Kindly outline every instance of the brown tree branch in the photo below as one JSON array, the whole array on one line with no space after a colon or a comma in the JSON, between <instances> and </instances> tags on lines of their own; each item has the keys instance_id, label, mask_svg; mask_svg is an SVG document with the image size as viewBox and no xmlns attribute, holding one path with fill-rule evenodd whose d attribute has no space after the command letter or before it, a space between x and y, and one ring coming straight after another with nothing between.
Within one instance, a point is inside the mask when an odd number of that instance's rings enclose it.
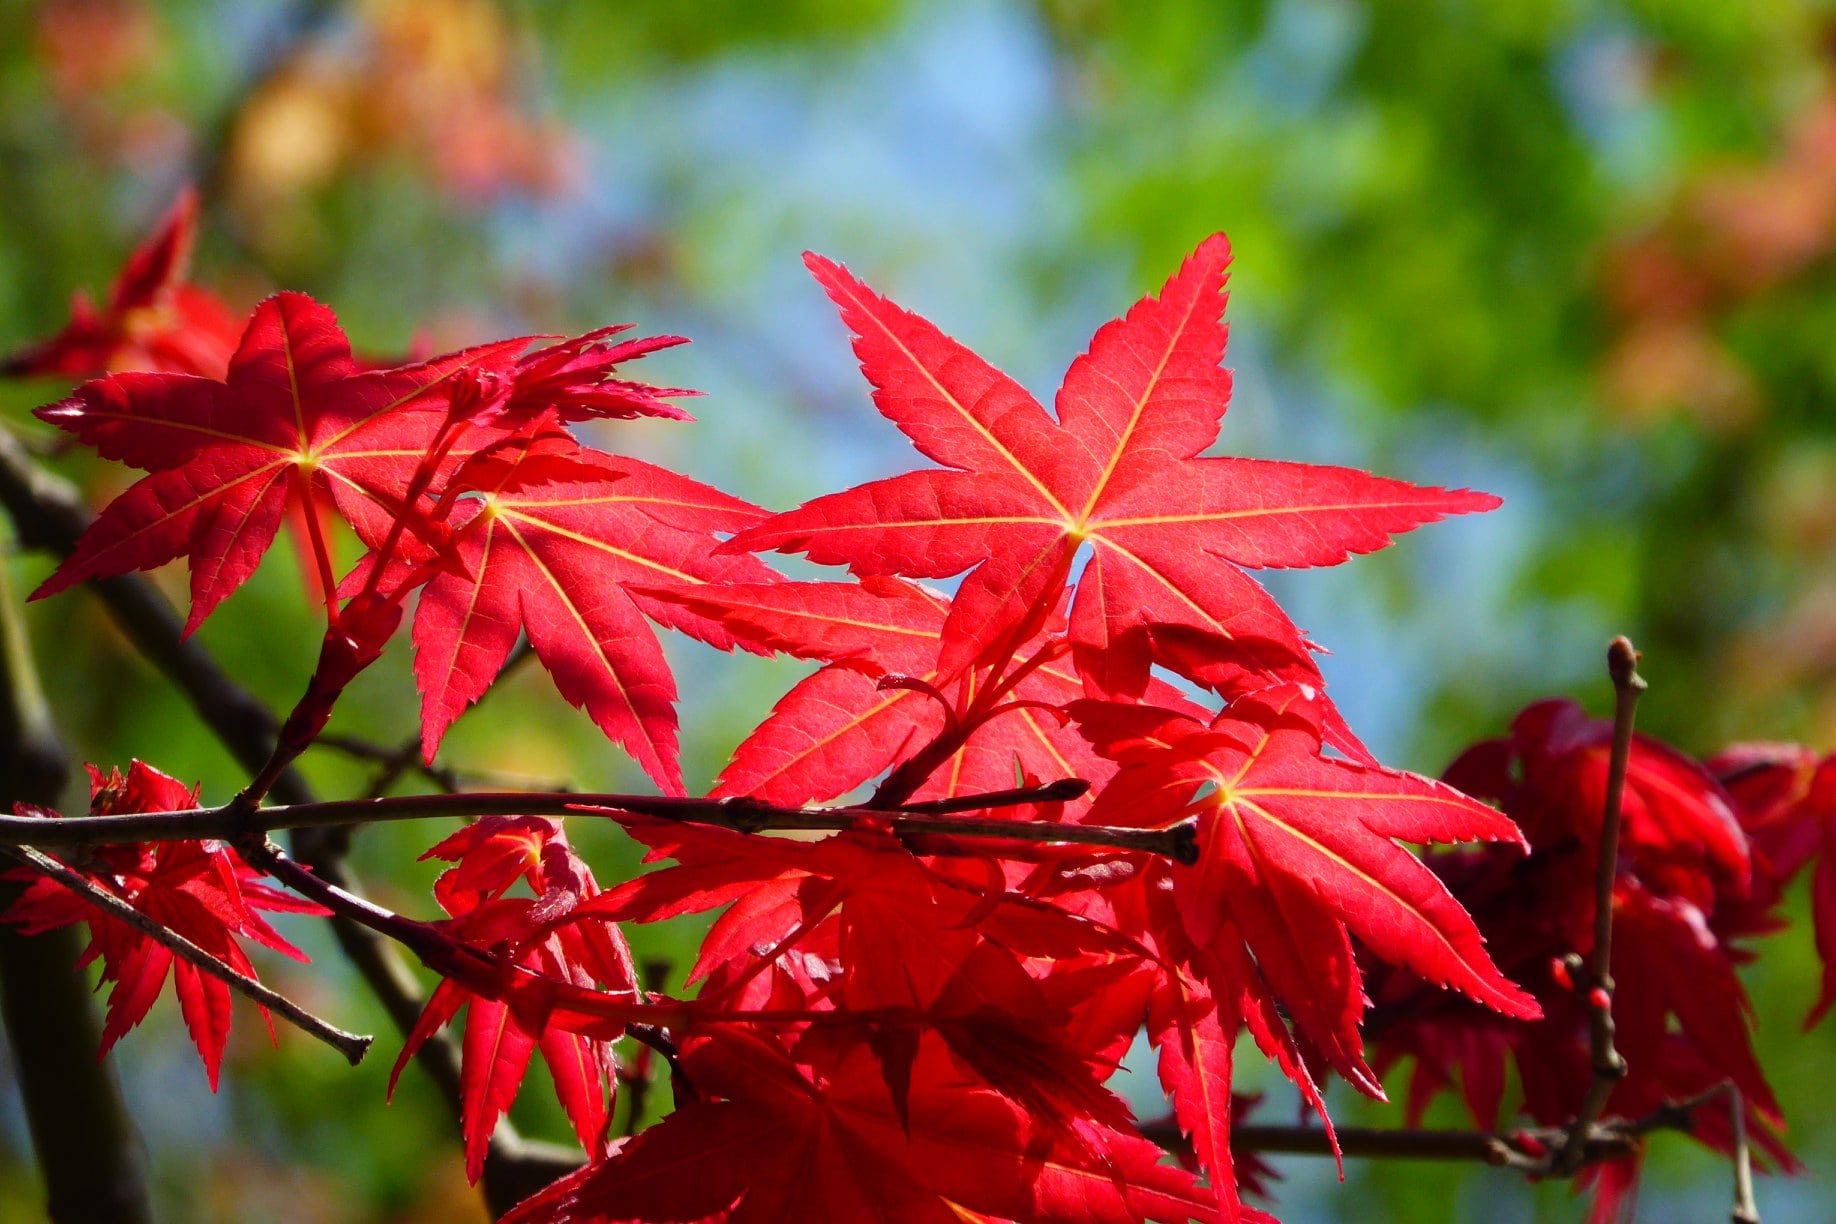
<instances>
[{"instance_id":1,"label":"brown tree branch","mask_svg":"<svg viewBox=\"0 0 1836 1224\"><path fill-rule=\"evenodd\" d=\"M233 840L245 833L322 828L435 817L505 815L631 814L753 833L764 831L841 831L881 826L900 836L935 836L1094 846L1157 854L1188 864L1196 860L1196 824L1190 820L1160 829L1005 820L955 815L951 807L977 809L1057 800L1083 792L1081 779L942 801L928 810L907 811L848 806L825 808L782 807L752 800L581 793L476 792L385 797L271 806L248 812L233 802L216 808L89 817L81 820L51 820L28 816L0 816L0 845L75 846L215 838Z\"/></svg>"},{"instance_id":2,"label":"brown tree branch","mask_svg":"<svg viewBox=\"0 0 1836 1224\"><path fill-rule=\"evenodd\" d=\"M1357 1158L1473 1162L1511 1168L1539 1176L1548 1174L1548 1156L1566 1142L1569 1126L1530 1127L1508 1132L1453 1129L1337 1127L1331 1135L1321 1126L1233 1125L1229 1141L1233 1150L1252 1153ZM1582 1140L1579 1167L1634 1155L1645 1136L1662 1131L1691 1132L1697 1111L1719 1098L1739 1095L1728 1081L1695 1096L1666 1104L1639 1118L1602 1120L1591 1123ZM1172 1151L1183 1151L1188 1143L1173 1118L1144 1124L1141 1133ZM1757 1224L1757 1213L1753 1213L1750 1160L1743 1190L1738 1189L1734 1224ZM1739 1203L1744 1203L1750 1215L1742 1215Z\"/></svg>"},{"instance_id":3,"label":"brown tree branch","mask_svg":"<svg viewBox=\"0 0 1836 1224\"><path fill-rule=\"evenodd\" d=\"M1619 635L1610 643L1606 659L1615 691L1615 715L1595 880L1595 935L1589 983L1577 980L1577 988L1585 990L1590 1019L1590 1056L1592 1077L1582 1104L1551 1164L1554 1172L1570 1175L1580 1166L1585 1139L1595 1121L1601 1116L1613 1091L1626 1074L1626 1064L1615 1043L1615 1026L1612 1008L1614 983L1611 970L1614 896L1617 877L1623 794L1632 743L1637 701L1648 685L1636 670L1639 655L1628 638Z\"/></svg>"}]
</instances>

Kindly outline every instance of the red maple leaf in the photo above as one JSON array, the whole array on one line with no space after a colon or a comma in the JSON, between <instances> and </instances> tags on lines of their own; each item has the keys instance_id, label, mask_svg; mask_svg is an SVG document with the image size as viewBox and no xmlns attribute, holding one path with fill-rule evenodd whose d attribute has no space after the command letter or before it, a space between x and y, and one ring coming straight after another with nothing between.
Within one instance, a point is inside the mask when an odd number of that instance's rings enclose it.
<instances>
[{"instance_id":1,"label":"red maple leaf","mask_svg":"<svg viewBox=\"0 0 1836 1224\"><path fill-rule=\"evenodd\" d=\"M699 395L689 389L657 387L615 376L617 365L688 342L684 337L668 335L616 340L612 339L635 325L623 324L604 327L533 351L519 360L504 407L510 415L535 414L553 408L564 421L651 416L688 421L694 418L667 399Z\"/></svg>"},{"instance_id":2,"label":"red maple leaf","mask_svg":"<svg viewBox=\"0 0 1836 1224\"><path fill-rule=\"evenodd\" d=\"M448 564L423 589L415 616L416 678L423 695L423 747L431 761L449 724L490 685L523 631L564 697L587 710L606 735L625 746L643 770L668 793L683 794L677 747L674 682L655 635L625 586L697 581L766 582L776 576L752 557L715 556L716 531L732 531L756 521L762 512L735 497L653 465L583 448L544 415L505 443L481 450L452 473L441 495ZM649 604L656 618L730 649L733 635L684 609Z\"/></svg>"},{"instance_id":3,"label":"red maple leaf","mask_svg":"<svg viewBox=\"0 0 1836 1224\"><path fill-rule=\"evenodd\" d=\"M189 556L192 600L187 633L254 571L290 506L313 516L324 493L367 540L381 539L401 513L408 484L442 425L450 381L463 370L508 370L524 340L498 342L393 370L361 372L332 312L303 295L283 292L257 306L223 380L176 374L125 373L86 383L67 399L38 410L39 417L76 435L103 455L150 472L105 508L56 572L32 596L40 599L87 579L150 568L182 555Z\"/></svg>"},{"instance_id":4,"label":"red maple leaf","mask_svg":"<svg viewBox=\"0 0 1836 1224\"><path fill-rule=\"evenodd\" d=\"M636 996L635 968L619 929L605 921L567 922L569 914L599 893L590 871L567 844L559 822L537 817L488 817L442 841L422 856L456 862L436 882L435 895L452 918L441 925L450 937L504 958L505 962L575 987ZM390 1092L409 1059L431 1035L466 1011L460 1080L460 1106L468 1175L475 1183L482 1172L491 1133L516 1096L534 1054L539 1050L551 1073L557 1096L584 1149L603 1155L616 1072L611 1036L584 1034L533 1021L507 999L480 993L449 977L436 988L408 1036L390 1077ZM506 892L519 881L528 883L535 897L508 897Z\"/></svg>"},{"instance_id":5,"label":"red maple leaf","mask_svg":"<svg viewBox=\"0 0 1836 1224\"><path fill-rule=\"evenodd\" d=\"M1143 994L1125 983L1145 952L1137 943L1103 926L1008 889L994 864L975 882L941 872L883 834L846 833L814 844L624 817L633 835L679 863L619 886L577 910L576 918L653 921L733 903L711 927L688 980L707 979L694 1013L719 1026L751 1010L768 1010L789 1022L813 1024L806 1041L871 1041L897 1105L904 1106L916 1043L926 1034L940 1035L966 1074L1023 1104L1041 1120L1118 1119L1114 1098L1102 1087L1139 1025Z\"/></svg>"},{"instance_id":6,"label":"red maple leaf","mask_svg":"<svg viewBox=\"0 0 1836 1224\"><path fill-rule=\"evenodd\" d=\"M325 914L322 908L260 883L261 876L224 843L194 841L91 847L71 865L95 883L243 974L255 974L236 937L240 936L304 962L307 957L273 930L257 910ZM144 1018L171 974L185 1022L215 1092L230 1025L231 988L127 923L98 908L58 882L23 869L7 873L9 878L30 880L23 894L0 917L29 935L83 921L89 926L90 942L79 961L79 969L100 957L103 980L112 983L100 1048L103 1054ZM125 775L89 767L93 814L190 810L198 807L198 792L136 759ZM21 814L56 818L56 812L22 807Z\"/></svg>"},{"instance_id":7,"label":"red maple leaf","mask_svg":"<svg viewBox=\"0 0 1836 1224\"><path fill-rule=\"evenodd\" d=\"M831 664L798 683L736 750L711 793L716 796L744 795L784 806L831 799L872 778L931 743L949 728L974 722L967 739L913 793L926 799L1012 788L1017 778L1080 778L1098 784L1114 770L1053 712L1083 695L1074 668L1047 653L1063 617L1048 622L1040 634L1015 646L1015 658L1038 661L1002 692L989 693L1012 668L965 660L951 668L941 662L950 601L909 581L869 576L858 584L801 582L646 589L641 595L698 614L702 626L717 626L738 642ZM1165 701L1179 700L1164 684L1155 691ZM682 627L706 638L695 622Z\"/></svg>"},{"instance_id":8,"label":"red maple leaf","mask_svg":"<svg viewBox=\"0 0 1836 1224\"><path fill-rule=\"evenodd\" d=\"M1447 515L1489 509L1498 499L1475 492L1420 487L1347 469L1248 459L1197 457L1215 438L1230 395L1230 376L1218 367L1227 335L1221 320L1229 245L1220 234L1204 242L1161 292L1098 331L1089 351L1074 361L1058 394L1056 421L1016 383L924 320L879 297L835 264L811 254L805 262L840 309L880 408L939 469L914 472L820 498L740 533L729 547L795 551L866 574L940 578L970 569L945 628L944 668L954 668L999 640L1028 609L1045 604L1083 545L1091 548L1069 624L1080 671L1095 690L1121 699L1141 696L1160 637L1176 639L1182 649L1161 649L1161 660L1228 694L1279 679L1320 684L1306 641L1263 589L1237 567L1325 566L1387 545L1392 535ZM1368 755L1328 706L1329 739L1353 755Z\"/></svg>"},{"instance_id":9,"label":"red maple leaf","mask_svg":"<svg viewBox=\"0 0 1836 1224\"><path fill-rule=\"evenodd\" d=\"M1819 994L1803 1022L1806 1030L1821 1021L1836 1001L1836 755L1821 755L1795 744L1748 744L1729 749L1706 763L1714 774L1727 780L1727 788L1753 848L1753 880L1746 897L1721 897L1712 916L1716 931L1725 938L1748 934L1771 934L1783 924L1777 913L1786 886L1807 866L1812 866L1811 893L1813 930L1822 970Z\"/></svg>"},{"instance_id":10,"label":"red maple leaf","mask_svg":"<svg viewBox=\"0 0 1836 1224\"><path fill-rule=\"evenodd\" d=\"M1589 873L1600 836L1613 734L1611 720L1592 718L1572 699L1549 699L1530 704L1513 720L1509 738L1478 743L1447 768L1447 780L1469 793L1497 798L1518 823L1532 847L1554 848L1571 838L1579 840L1584 872ZM1743 893L1748 886L1751 852L1729 796L1705 766L1652 736L1636 734L1631 745L1621 815L1621 852L1636 860L1640 876L1665 892L1687 895L1709 904L1717 893ZM1592 923L1591 903L1575 920L1584 925ZM1502 767L1509 758L1518 762L1515 774Z\"/></svg>"},{"instance_id":11,"label":"red maple leaf","mask_svg":"<svg viewBox=\"0 0 1836 1224\"><path fill-rule=\"evenodd\" d=\"M844 985L854 1005L925 1007L937 999L974 946L993 941L1021 956L1075 957L1089 952L1125 952L1131 945L1112 931L1006 888L998 875L976 885L938 872L888 836L866 833L841 834L812 843L780 838L760 838L717 828L619 816L633 836L652 848L648 859L674 858L677 864L621 884L580 909L577 916L648 922L737 903L709 931L689 978L693 982L720 968L763 969L757 947L787 951L833 916L853 934L842 960L844 974L859 974Z\"/></svg>"},{"instance_id":12,"label":"red maple leaf","mask_svg":"<svg viewBox=\"0 0 1836 1224\"><path fill-rule=\"evenodd\" d=\"M1373 1091L1377 1084L1361 1058L1358 1025L1365 1004L1349 937L1354 934L1372 952L1507 1015L1535 1016L1534 1002L1496 970L1469 916L1428 868L1397 842L1522 841L1512 822L1450 787L1416 775L1321 756L1320 715L1315 695L1300 686L1281 686L1239 699L1207 726L1184 715L1157 714L1150 709L1089 703L1078 710L1087 733L1123 767L1092 808L1092 821L1156 825L1195 815L1201 855L1195 867L1174 875L1174 898L1184 933L1196 947L1221 952L1239 939L1301 1032L1347 1080Z\"/></svg>"},{"instance_id":13,"label":"red maple leaf","mask_svg":"<svg viewBox=\"0 0 1836 1224\"><path fill-rule=\"evenodd\" d=\"M1535 1005L1494 968L1470 919L1422 863L1396 842L1517 838L1515 829L1496 813L1426 778L1321 756L1320 715L1310 693L1292 685L1242 697L1208 725L1185 716L1093 702L1077 707L1087 734L1123 766L1090 811L1092 821L1158 824L1193 815L1199 822L1200 862L1188 870L1153 867L1131 903L1143 911L1117 922L1124 931L1147 933L1166 962L1149 1016L1165 1086L1227 1213L1236 1209L1229 1149L1231 1050L1241 1025L1317 1107L1321 1104L1308 1063L1311 1051L1365 1092L1382 1093L1359 1051L1364 998L1350 938L1511 1015L1534 1015Z\"/></svg>"},{"instance_id":14,"label":"red maple leaf","mask_svg":"<svg viewBox=\"0 0 1836 1224\"><path fill-rule=\"evenodd\" d=\"M1212 1220L1209 1197L1185 1172L1159 1163L1160 1149L1133 1134L1089 1121L1078 1138L1065 1136L998 1094L963 1081L933 1040L919 1046L907 1110L898 1111L869 1051L860 1044L811 1064L795 1058L771 1036L735 1028L692 1043L682 1054L682 1072L697 1094L602 1163L558 1183L516 1208L506 1222L569 1224L633 1220L840 1220L902 1224L960 1224L964 1219L1099 1222Z\"/></svg>"},{"instance_id":15,"label":"red maple leaf","mask_svg":"<svg viewBox=\"0 0 1836 1224\"><path fill-rule=\"evenodd\" d=\"M198 197L190 188L183 191L149 237L128 258L100 310L81 292L73 296L70 321L57 334L18 351L0 362L0 375L94 377L114 371L143 370L221 377L241 331L233 315L214 295L184 279L195 236Z\"/></svg>"},{"instance_id":16,"label":"red maple leaf","mask_svg":"<svg viewBox=\"0 0 1836 1224\"><path fill-rule=\"evenodd\" d=\"M1240 1114L1243 1099L1231 1092L1235 1043L1246 1029L1259 1049L1295 1084L1304 1103L1322 1119L1329 1139L1334 1135L1305 1035L1297 1035L1242 937L1223 927L1209 948L1197 946L1185 932L1175 897L1184 869L1160 859L1131 864L1096 855L1084 866L1074 860L1041 863L1017 889L1091 918L1139 941L1151 954L1140 963L1145 1008L1137 1013L1158 1053L1158 1072L1180 1129L1191 1141L1193 1158L1205 1170L1222 1220L1256 1215L1241 1205L1237 1188L1254 1180L1241 1174L1229 1145L1231 1122Z\"/></svg>"}]
</instances>

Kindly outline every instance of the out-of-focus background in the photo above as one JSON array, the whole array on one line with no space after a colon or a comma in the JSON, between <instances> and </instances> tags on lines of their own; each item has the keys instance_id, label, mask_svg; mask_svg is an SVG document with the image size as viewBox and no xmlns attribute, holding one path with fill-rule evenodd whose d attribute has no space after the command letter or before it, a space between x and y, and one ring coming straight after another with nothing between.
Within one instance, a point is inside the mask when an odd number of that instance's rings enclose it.
<instances>
[{"instance_id":1,"label":"out-of-focus background","mask_svg":"<svg viewBox=\"0 0 1836 1224\"><path fill-rule=\"evenodd\" d=\"M242 309L276 287L303 289L335 306L359 348L377 354L622 321L695 339L632 373L705 390L695 425L636 424L599 437L774 508L912 465L916 457L872 409L839 325L798 262L806 247L837 257L1046 396L1084 341L1217 228L1234 240L1229 452L1327 462L1502 493L1502 511L1425 529L1394 550L1335 570L1268 576L1295 619L1335 652L1324 667L1347 717L1386 762L1432 773L1535 696L1569 692L1604 710L1603 643L1625 631L1646 651L1643 726L1697 752L1740 738L1836 743L1836 12L1813 1L1278 0L596 3L472 0L6 0L0 17L0 351L57 328L72 290L103 291L120 260L186 182L205 193L197 277ZM116 1057L145 1131L165 1217L176 1220L427 1221L483 1219L432 1091L411 1071L392 1107L381 1104L393 1034L357 1072L288 1031L277 1054L241 1003L222 1091L211 1096L167 999ZM226 799L240 772L81 592L33 608L31 626L60 730L77 758L118 764L138 754ZM1753 976L1762 1052L1810 1174L1760 1187L1768 1221L1825 1219L1836 1165L1836 1052L1830 1029L1798 1034L1816 977L1803 929ZM1564 1187L1531 1190L1492 1170L1351 1163L1340 1187L1328 1162L1285 1161L1277 1207L1287 1219L1579 1220ZM643 785L635 770L536 676L521 676L448 738L448 760L597 790ZM201 632L236 675L279 706L292 703L318 636L295 572L277 558ZM703 784L800 668L725 657L676 641L690 785ZM1724 1215L1726 1166L1673 1137L1653 1144L1644 1219ZM428 828L365 833L358 866L391 905L426 911ZM321 964L262 969L341 1024L390 1032L308 924L293 924ZM393 743L415 725L405 652L366 676L338 727ZM9 1071L0 1065L0 1222L36 1217L35 1174ZM9 427L64 388L45 381L0 386ZM360 790L365 771L337 757L309 762L326 793ZM100 498L130 477L72 456L63 468ZM630 849L586 831L603 879L632 869ZM561 1137L556 1111L536 1101L513 1115L531 1132ZM1396 1112L1357 1106L1340 1089L1341 1120L1396 1124ZM693 930L650 935L651 953L681 958ZM1269 1079L1245 1057L1243 1086Z\"/></svg>"}]
</instances>

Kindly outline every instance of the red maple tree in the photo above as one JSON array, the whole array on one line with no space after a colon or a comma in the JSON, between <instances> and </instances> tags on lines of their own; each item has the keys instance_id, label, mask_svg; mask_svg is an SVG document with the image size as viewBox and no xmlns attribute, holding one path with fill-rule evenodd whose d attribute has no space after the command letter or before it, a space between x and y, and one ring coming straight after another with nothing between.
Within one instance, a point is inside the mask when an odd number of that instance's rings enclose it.
<instances>
[{"instance_id":1,"label":"red maple tree","mask_svg":"<svg viewBox=\"0 0 1836 1224\"><path fill-rule=\"evenodd\" d=\"M1534 1130L1489 1139L1532 1174L1588 1172L1605 1188L1598 1211L1623 1208L1652 1119L1682 1110L1703 1142L1791 1166L1734 967L1774 930L1786 883L1813 862L1819 949L1836 952L1833 767L1799 747L1747 747L1705 764L1560 702L1538 703L1435 780L1380 766L1330 699L1307 638L1246 570L1334 565L1439 517L1491 509L1497 498L1309 464L1210 455L1230 398L1222 317L1229 245L1216 235L1073 360L1051 412L965 346L818 255L806 261L848 326L877 407L934 466L830 494L782 514L578 439L570 423L642 415L688 420L677 390L631 381L620 368L680 338L510 339L383 369L357 362L331 310L296 292L262 301L221 363L194 361L221 332L179 279L194 213L188 198L124 273L103 317L88 308L18 369L97 375L37 415L145 475L104 510L35 597L186 557L192 579L188 634L243 583L290 520L325 609L320 659L262 770L221 808L145 765L96 781L95 821L15 818L5 844L55 847L78 888L39 875L4 917L31 931L86 920L112 989L105 1049L147 1013L169 970L214 1088L228 1026L228 989L196 957L248 969L236 935L288 952L256 909L321 909L395 939L441 975L395 1067L463 1015L457 1099L470 1178L486 1172L498 1123L539 1051L583 1151L581 1165L512 1211L516 1220L1099 1220L1264 1218L1238 1196L1265 1172L1231 1150L1249 1102L1231 1091L1235 1044L1245 1032L1322 1118L1329 1074L1379 1098L1383 1071L1407 1058L1411 1122L1435 1092L1457 1084L1479 1127L1501 1125L1509 1062ZM631 755L663 796L471 793L287 807L264 801L406 619L411 621L426 760L525 639L560 691ZM707 799L688 798L677 757L676 688L652 625L712 644L820 661L743 741ZM453 864L434 886L440 917L394 914L298 865L266 839L270 829L426 815L470 819L427 853ZM682 999L644 985L621 927L716 910ZM564 834L566 817L619 822L660 868L603 890ZM1109 1084L1138 1033L1153 1043L1171 1116L1144 1129ZM666 1069L676 1107L637 1134L614 1134L615 1093ZM777 549L849 569L834 582L788 581L753 554ZM362 554L339 564L340 519Z\"/></svg>"}]
</instances>

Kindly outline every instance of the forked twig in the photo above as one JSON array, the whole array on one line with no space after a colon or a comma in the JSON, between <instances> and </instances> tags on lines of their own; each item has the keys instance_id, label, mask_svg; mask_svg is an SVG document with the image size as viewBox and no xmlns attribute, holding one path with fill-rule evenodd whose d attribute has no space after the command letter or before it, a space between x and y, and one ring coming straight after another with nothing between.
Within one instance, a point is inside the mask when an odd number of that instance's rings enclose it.
<instances>
[{"instance_id":1,"label":"forked twig","mask_svg":"<svg viewBox=\"0 0 1836 1224\"><path fill-rule=\"evenodd\" d=\"M1595 880L1595 938L1587 994L1592 1078L1582 1104L1551 1164L1552 1171L1568 1176L1580 1167L1585 1141L1594 1123L1599 1119L1615 1086L1626 1074L1627 1066L1615 1043L1615 1023L1612 1009L1614 985L1611 969L1614 900L1624 787L1632 743L1637 701L1648 685L1636 670L1639 655L1628 638L1619 635L1610 643L1607 654L1608 669L1615 689L1614 723Z\"/></svg>"}]
</instances>

